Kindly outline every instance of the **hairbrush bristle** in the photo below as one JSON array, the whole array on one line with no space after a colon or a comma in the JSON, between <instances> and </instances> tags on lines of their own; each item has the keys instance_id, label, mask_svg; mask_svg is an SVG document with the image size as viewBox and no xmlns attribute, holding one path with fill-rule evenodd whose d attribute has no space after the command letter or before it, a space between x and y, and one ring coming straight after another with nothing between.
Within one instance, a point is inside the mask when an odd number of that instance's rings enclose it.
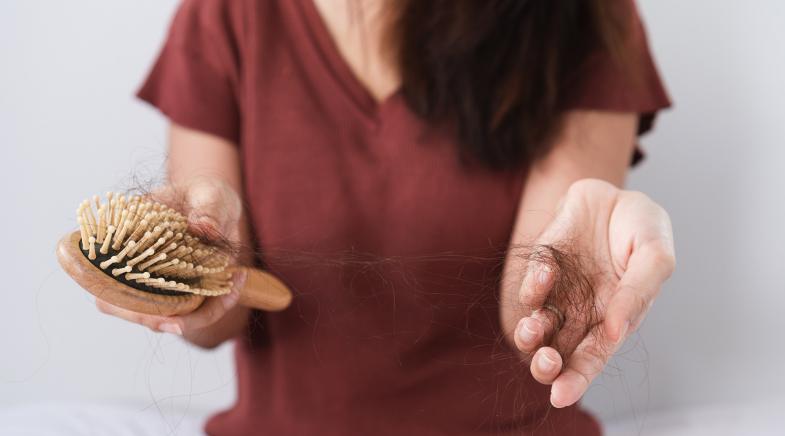
<instances>
[{"instance_id":1,"label":"hairbrush bristle","mask_svg":"<svg viewBox=\"0 0 785 436\"><path fill-rule=\"evenodd\" d=\"M109 192L106 196L106 202L102 203L99 196L83 201L77 209L77 220L81 237L80 247L85 256L95 265L107 274L137 289L170 295L188 293L209 296L217 296L231 292L231 275L227 270L230 258L226 253L187 233L187 220L183 215L166 205L140 196L127 197Z\"/></svg>"}]
</instances>

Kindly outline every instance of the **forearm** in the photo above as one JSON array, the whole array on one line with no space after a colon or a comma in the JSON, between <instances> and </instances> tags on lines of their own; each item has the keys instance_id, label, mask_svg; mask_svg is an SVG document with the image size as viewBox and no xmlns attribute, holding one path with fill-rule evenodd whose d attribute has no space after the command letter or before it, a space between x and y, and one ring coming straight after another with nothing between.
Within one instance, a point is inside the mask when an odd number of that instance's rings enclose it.
<instances>
[{"instance_id":1,"label":"forearm","mask_svg":"<svg viewBox=\"0 0 785 436\"><path fill-rule=\"evenodd\" d=\"M634 114L618 114L591 112L570 113L565 119L564 127L556 139L552 151L542 159L531 166L523 191L514 229L510 241L510 246L505 262L500 289L500 318L502 328L510 342L520 316L520 306L517 298L523 278L526 266L518 254L535 243L540 234L553 219L561 198L576 181L588 178L598 178L622 187L625 179L634 143L636 120Z\"/></svg>"}]
</instances>

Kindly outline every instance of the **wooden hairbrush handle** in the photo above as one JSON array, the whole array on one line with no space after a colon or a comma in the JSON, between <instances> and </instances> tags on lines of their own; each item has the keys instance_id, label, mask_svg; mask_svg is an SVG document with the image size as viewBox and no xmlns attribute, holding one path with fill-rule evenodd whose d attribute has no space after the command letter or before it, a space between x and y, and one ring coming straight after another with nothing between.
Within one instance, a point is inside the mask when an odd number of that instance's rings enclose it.
<instances>
[{"instance_id":1,"label":"wooden hairbrush handle","mask_svg":"<svg viewBox=\"0 0 785 436\"><path fill-rule=\"evenodd\" d=\"M251 308L268 311L279 311L288 307L292 299L292 295L288 288L276 277L264 271L254 268L238 267L234 270L243 270L246 274L246 279L245 284L240 291L240 297L239 304Z\"/></svg>"}]
</instances>

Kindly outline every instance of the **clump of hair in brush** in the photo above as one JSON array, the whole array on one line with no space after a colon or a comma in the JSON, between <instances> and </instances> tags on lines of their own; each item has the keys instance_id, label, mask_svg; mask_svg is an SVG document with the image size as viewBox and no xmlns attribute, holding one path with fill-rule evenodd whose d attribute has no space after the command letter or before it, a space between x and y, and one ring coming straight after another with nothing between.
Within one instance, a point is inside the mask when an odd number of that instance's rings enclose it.
<instances>
[{"instance_id":1,"label":"clump of hair in brush","mask_svg":"<svg viewBox=\"0 0 785 436\"><path fill-rule=\"evenodd\" d=\"M207 296L217 296L229 293L231 289L231 274L227 269L231 258L225 251L189 233L187 219L182 214L165 204L140 196L116 195L109 192L103 204L99 196L83 201L77 209L77 215L81 236L80 249L88 259L103 272L119 281L137 289L158 294L169 295L197 294Z\"/></svg>"}]
</instances>

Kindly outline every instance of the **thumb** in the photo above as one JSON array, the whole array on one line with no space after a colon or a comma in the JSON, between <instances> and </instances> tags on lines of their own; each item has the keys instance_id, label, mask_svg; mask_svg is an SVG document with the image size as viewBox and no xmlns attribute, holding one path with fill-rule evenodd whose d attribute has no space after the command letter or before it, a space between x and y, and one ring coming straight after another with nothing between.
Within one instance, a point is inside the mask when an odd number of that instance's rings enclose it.
<instances>
[{"instance_id":1,"label":"thumb","mask_svg":"<svg viewBox=\"0 0 785 436\"><path fill-rule=\"evenodd\" d=\"M190 231L199 236L212 241L227 239L232 242L236 242L238 236L238 224L241 214L241 202L237 193L225 182L214 179L200 179L189 184L186 190L186 214Z\"/></svg>"}]
</instances>

